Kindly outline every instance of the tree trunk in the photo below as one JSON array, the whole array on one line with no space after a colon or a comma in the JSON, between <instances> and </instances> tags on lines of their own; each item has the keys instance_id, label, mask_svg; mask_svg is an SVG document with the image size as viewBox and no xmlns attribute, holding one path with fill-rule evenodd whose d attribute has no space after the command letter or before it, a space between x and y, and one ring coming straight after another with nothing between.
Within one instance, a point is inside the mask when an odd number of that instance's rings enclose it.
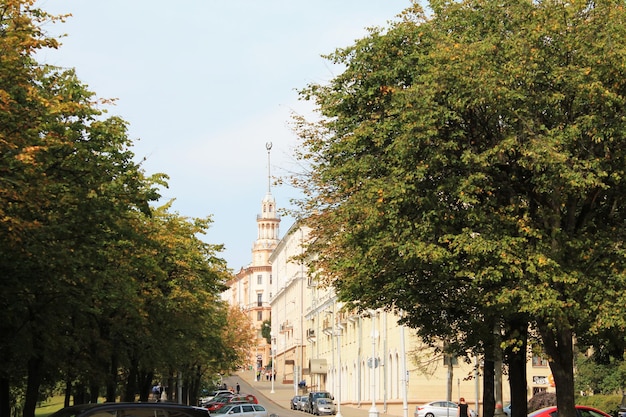
<instances>
[{"instance_id":1,"label":"tree trunk","mask_svg":"<svg viewBox=\"0 0 626 417\"><path fill-rule=\"evenodd\" d=\"M154 374L153 370L148 372L141 372L139 375L139 400L142 402L146 402L149 400L149 396L151 391L151 387L153 386Z\"/></svg>"},{"instance_id":2,"label":"tree trunk","mask_svg":"<svg viewBox=\"0 0 626 417\"><path fill-rule=\"evenodd\" d=\"M138 369L138 360L132 359L129 366L129 371L126 383L126 387L124 391L123 402L135 402L135 394L137 391Z\"/></svg>"},{"instance_id":3,"label":"tree trunk","mask_svg":"<svg viewBox=\"0 0 626 417\"><path fill-rule=\"evenodd\" d=\"M9 379L5 377L0 377L0 416L9 416L11 408L10 395L10 383Z\"/></svg>"},{"instance_id":4,"label":"tree trunk","mask_svg":"<svg viewBox=\"0 0 626 417\"><path fill-rule=\"evenodd\" d=\"M507 338L519 342L513 346L509 346L505 352L505 360L509 369L509 382L511 397L511 417L527 417L527 374L526 361L528 322L525 320L515 320L509 323L510 329Z\"/></svg>"},{"instance_id":5,"label":"tree trunk","mask_svg":"<svg viewBox=\"0 0 626 417\"><path fill-rule=\"evenodd\" d=\"M495 407L495 363L493 358L485 358L483 370L483 417L494 417Z\"/></svg>"},{"instance_id":6,"label":"tree trunk","mask_svg":"<svg viewBox=\"0 0 626 417\"><path fill-rule=\"evenodd\" d=\"M28 372L24 406L23 417L35 417L35 411L39 397L39 390L42 378L42 368L43 360L38 357L32 357L28 360L27 369L28 367Z\"/></svg>"},{"instance_id":7,"label":"tree trunk","mask_svg":"<svg viewBox=\"0 0 626 417\"><path fill-rule=\"evenodd\" d=\"M92 382L89 387L89 402L92 403L98 403L99 396L100 386L96 381L92 381Z\"/></svg>"},{"instance_id":8,"label":"tree trunk","mask_svg":"<svg viewBox=\"0 0 626 417\"><path fill-rule=\"evenodd\" d=\"M106 390L106 402L115 402L117 397L117 389L118 369L118 365L117 354L113 353L111 357L109 376L107 379Z\"/></svg>"},{"instance_id":9,"label":"tree trunk","mask_svg":"<svg viewBox=\"0 0 626 417\"><path fill-rule=\"evenodd\" d=\"M540 323L539 329L546 352L550 358L549 363L556 386L556 394L559 417L576 417L574 389L574 372L573 333L569 327L561 326L556 326L555 329Z\"/></svg>"},{"instance_id":10,"label":"tree trunk","mask_svg":"<svg viewBox=\"0 0 626 417\"><path fill-rule=\"evenodd\" d=\"M66 407L70 406L70 402L72 393L72 384L68 374L66 377L67 379L65 383L64 403L64 407Z\"/></svg>"}]
</instances>

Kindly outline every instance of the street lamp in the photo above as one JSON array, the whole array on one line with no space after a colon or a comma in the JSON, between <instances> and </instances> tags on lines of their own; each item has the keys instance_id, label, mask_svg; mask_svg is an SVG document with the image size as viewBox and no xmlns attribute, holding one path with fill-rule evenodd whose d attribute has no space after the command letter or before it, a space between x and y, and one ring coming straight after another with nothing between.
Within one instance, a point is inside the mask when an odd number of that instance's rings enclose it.
<instances>
[{"instance_id":1,"label":"street lamp","mask_svg":"<svg viewBox=\"0 0 626 417\"><path fill-rule=\"evenodd\" d=\"M372 348L372 356L370 361L371 375L371 399L372 403L371 407L369 411L369 417L379 417L379 413L376 406L376 383L375 379L377 363L376 358L376 340L378 336L376 331L375 324L376 311L370 309L371 324L372 332L371 330Z\"/></svg>"},{"instance_id":2,"label":"street lamp","mask_svg":"<svg viewBox=\"0 0 626 417\"><path fill-rule=\"evenodd\" d=\"M341 375L342 371L341 352L341 338L343 327L341 324L338 324L335 334L338 340L337 353L338 351L338 367L339 371L338 376L338 389L337 410L336 417L342 417L341 412L341 398L342 386Z\"/></svg>"},{"instance_id":3,"label":"street lamp","mask_svg":"<svg viewBox=\"0 0 626 417\"><path fill-rule=\"evenodd\" d=\"M275 344L274 331L270 332L271 342L270 346L271 352L272 361L271 374L271 379L272 383L271 388L271 394L275 393L274 389L275 361L276 356L275 353Z\"/></svg>"}]
</instances>

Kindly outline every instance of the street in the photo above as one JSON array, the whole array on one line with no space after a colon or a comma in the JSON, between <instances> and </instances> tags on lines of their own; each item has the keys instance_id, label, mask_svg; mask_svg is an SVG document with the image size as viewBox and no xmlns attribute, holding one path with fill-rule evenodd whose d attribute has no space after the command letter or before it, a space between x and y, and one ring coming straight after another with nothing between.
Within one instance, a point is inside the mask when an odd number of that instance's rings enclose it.
<instances>
[{"instance_id":1,"label":"street","mask_svg":"<svg viewBox=\"0 0 626 417\"><path fill-rule=\"evenodd\" d=\"M223 382L229 387L235 387L238 382L241 387L241 393L254 395L258 399L259 403L265 407L270 415L274 414L280 417L304 417L309 415L300 411L291 410L289 404L290 399L293 395L293 391L290 385L288 389L290 393L284 392L288 388L284 386L278 387L278 384L275 384L275 392L277 396L270 399L266 395L272 395L257 389L256 389L248 383L245 379L235 375L223 378Z\"/></svg>"}]
</instances>

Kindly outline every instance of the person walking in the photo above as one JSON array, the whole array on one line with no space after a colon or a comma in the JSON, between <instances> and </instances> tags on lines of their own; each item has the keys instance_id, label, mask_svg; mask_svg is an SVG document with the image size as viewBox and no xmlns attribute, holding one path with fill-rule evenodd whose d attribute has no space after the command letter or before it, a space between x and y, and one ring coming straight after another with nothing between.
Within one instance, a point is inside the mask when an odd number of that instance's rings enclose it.
<instances>
[{"instance_id":1,"label":"person walking","mask_svg":"<svg viewBox=\"0 0 626 417\"><path fill-rule=\"evenodd\" d=\"M457 417L469 417L468 410L468 405L465 401L464 397L461 397L459 401Z\"/></svg>"},{"instance_id":2,"label":"person walking","mask_svg":"<svg viewBox=\"0 0 626 417\"><path fill-rule=\"evenodd\" d=\"M238 382L236 385L236 393L239 394L240 394L240 386Z\"/></svg>"}]
</instances>

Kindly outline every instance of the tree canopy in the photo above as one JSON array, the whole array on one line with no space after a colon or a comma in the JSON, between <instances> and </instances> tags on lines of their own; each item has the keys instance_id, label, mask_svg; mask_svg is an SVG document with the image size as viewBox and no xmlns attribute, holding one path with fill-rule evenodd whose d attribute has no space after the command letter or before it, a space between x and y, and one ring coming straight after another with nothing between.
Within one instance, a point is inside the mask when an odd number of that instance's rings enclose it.
<instances>
[{"instance_id":1,"label":"tree canopy","mask_svg":"<svg viewBox=\"0 0 626 417\"><path fill-rule=\"evenodd\" d=\"M212 218L187 218L170 211L169 203L157 208L159 188L168 186L166 174L147 176L131 151L132 143L127 133L127 122L119 117L106 117L107 100L101 100L79 80L74 70L57 68L36 62L35 54L40 48L58 47L58 42L46 36L41 26L60 19L36 7L34 0L0 0L0 277L0 305L4 316L0 324L0 415L17 415L16 409L31 417L42 394L65 383L67 399L72 395L76 404L104 397L108 400L146 398L152 383L183 375L186 398L195 399L203 379L240 365L244 358L246 322L234 333L228 327L229 320L237 318L218 297L231 274L220 254L223 245L206 243L199 238L212 225Z\"/></svg>"},{"instance_id":2,"label":"tree canopy","mask_svg":"<svg viewBox=\"0 0 626 417\"><path fill-rule=\"evenodd\" d=\"M573 339L601 344L612 334L612 344L624 351L626 284L624 247L626 190L625 173L626 82L625 69L626 1L494 1L490 0L432 1L429 16L414 4L386 28L375 28L364 38L327 56L333 63L345 65L345 71L326 84L311 84L300 92L304 99L316 101L320 120L295 119L302 144L297 156L311 169L295 182L306 192L299 205L312 229L312 269L337 289L339 298L358 309L381 308L403 311L406 322L416 328L425 339L443 338L459 348L485 352L488 334L503 328L496 345L516 348L520 332L509 331L511 323L527 323L540 338L556 381L560 415L574 416Z\"/></svg>"}]
</instances>

